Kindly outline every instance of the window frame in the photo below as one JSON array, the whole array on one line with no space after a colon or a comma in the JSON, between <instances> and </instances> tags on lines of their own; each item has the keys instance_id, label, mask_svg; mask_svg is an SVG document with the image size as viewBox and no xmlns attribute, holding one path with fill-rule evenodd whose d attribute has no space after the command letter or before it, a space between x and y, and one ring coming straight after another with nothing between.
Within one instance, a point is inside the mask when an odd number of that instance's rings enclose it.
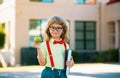
<instances>
[{"instance_id":1,"label":"window frame","mask_svg":"<svg viewBox=\"0 0 120 78\"><path fill-rule=\"evenodd\" d=\"M84 4L88 5L86 4L92 5L96 4L96 1L98 0L96 0L92 3L87 3L88 0L81 0L84 2L79 2L79 0L75 0L75 3L78 4Z\"/></svg>"},{"instance_id":2,"label":"window frame","mask_svg":"<svg viewBox=\"0 0 120 78\"><path fill-rule=\"evenodd\" d=\"M49 0L48 1L40 0L29 0L32 2L37 2L48 3L53 3L55 1L53 0L49 1Z\"/></svg>"},{"instance_id":3,"label":"window frame","mask_svg":"<svg viewBox=\"0 0 120 78\"><path fill-rule=\"evenodd\" d=\"M29 32L31 30L35 30L38 31L37 27L41 26L40 27L40 31L39 29L40 34L38 35L32 35L29 33L29 46L32 47L32 44L30 43L34 43L32 42L35 36L40 36L43 40L43 35L42 37L43 33L42 35L43 28L42 30L42 24L43 24L45 23L42 23L46 21L47 23L47 19L30 19L29 22ZM32 20L35 24L32 25L36 27L32 27L31 25L32 23L31 24Z\"/></svg>"},{"instance_id":4,"label":"window frame","mask_svg":"<svg viewBox=\"0 0 120 78\"><path fill-rule=\"evenodd\" d=\"M96 22L94 21L75 21L75 45L75 49L80 50L96 50ZM86 22L87 24L88 22L91 23L93 23L94 27L94 30L87 30ZM77 32L76 29L76 23L83 23L83 30L78 30L77 28ZM93 42L93 45L94 47L90 49L87 49L87 42ZM86 33L94 33L93 37L94 35L94 38L92 39L88 39L86 35L88 34ZM83 34L83 39L76 38L76 34L77 35L76 33L84 33ZM79 44L77 43L83 43L83 47L82 45L83 48L77 46L76 43ZM81 41L82 42L80 42L80 41Z\"/></svg>"}]
</instances>

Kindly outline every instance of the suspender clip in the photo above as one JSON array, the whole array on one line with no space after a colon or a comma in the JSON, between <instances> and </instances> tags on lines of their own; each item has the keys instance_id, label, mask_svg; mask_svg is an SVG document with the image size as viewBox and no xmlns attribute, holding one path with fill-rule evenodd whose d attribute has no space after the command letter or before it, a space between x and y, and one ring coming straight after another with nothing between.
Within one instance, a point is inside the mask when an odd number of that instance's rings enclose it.
<instances>
[{"instance_id":1,"label":"suspender clip","mask_svg":"<svg viewBox=\"0 0 120 78\"><path fill-rule=\"evenodd\" d=\"M52 71L54 69L52 66Z\"/></svg>"}]
</instances>

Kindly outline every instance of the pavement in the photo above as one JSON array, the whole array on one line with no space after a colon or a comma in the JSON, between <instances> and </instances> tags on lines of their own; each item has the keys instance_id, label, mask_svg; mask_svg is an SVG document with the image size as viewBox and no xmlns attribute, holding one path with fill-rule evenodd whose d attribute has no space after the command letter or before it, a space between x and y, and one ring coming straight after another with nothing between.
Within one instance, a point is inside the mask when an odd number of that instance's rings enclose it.
<instances>
[{"instance_id":1,"label":"pavement","mask_svg":"<svg viewBox=\"0 0 120 78\"><path fill-rule=\"evenodd\" d=\"M120 78L120 63L118 64L107 64L98 63L94 64L75 64L70 70L70 75L69 73L68 78ZM37 67L30 68L28 69L23 69L25 68L19 69L20 68L13 70L15 69L10 70L12 69L7 70L3 70L1 71L0 69L0 78L40 78L41 73L44 67L39 66Z\"/></svg>"}]
</instances>

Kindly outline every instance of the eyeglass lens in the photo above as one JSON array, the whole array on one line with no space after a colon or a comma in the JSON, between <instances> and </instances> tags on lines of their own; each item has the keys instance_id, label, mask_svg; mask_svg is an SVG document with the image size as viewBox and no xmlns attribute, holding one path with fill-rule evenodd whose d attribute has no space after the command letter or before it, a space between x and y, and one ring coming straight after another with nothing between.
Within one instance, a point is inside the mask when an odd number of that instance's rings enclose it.
<instances>
[{"instance_id":1,"label":"eyeglass lens","mask_svg":"<svg viewBox=\"0 0 120 78\"><path fill-rule=\"evenodd\" d=\"M51 26L50 29L53 31L58 30L56 31L60 31L64 28L60 27L55 27Z\"/></svg>"}]
</instances>

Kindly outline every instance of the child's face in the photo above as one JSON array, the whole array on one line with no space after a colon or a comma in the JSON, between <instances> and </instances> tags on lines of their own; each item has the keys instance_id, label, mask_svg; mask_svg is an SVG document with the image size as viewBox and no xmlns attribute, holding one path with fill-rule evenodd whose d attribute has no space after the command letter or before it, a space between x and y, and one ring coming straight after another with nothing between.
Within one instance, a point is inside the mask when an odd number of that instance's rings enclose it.
<instances>
[{"instance_id":1,"label":"child's face","mask_svg":"<svg viewBox=\"0 0 120 78\"><path fill-rule=\"evenodd\" d=\"M50 33L52 37L52 38L59 39L60 39L60 37L63 31L63 27L60 25L56 23L55 23L51 25L49 29Z\"/></svg>"}]
</instances>

